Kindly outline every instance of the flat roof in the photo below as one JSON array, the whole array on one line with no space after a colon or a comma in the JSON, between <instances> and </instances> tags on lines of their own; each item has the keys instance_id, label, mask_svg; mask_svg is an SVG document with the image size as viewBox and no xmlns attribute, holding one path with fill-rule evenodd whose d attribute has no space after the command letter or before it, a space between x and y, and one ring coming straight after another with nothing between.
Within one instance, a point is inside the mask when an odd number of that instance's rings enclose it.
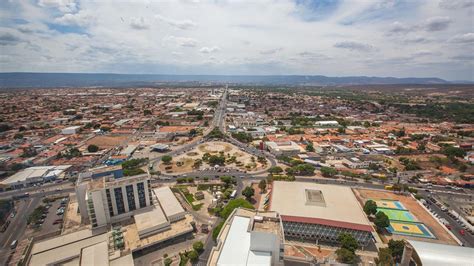
<instances>
[{"instance_id":1,"label":"flat roof","mask_svg":"<svg viewBox=\"0 0 474 266\"><path fill-rule=\"evenodd\" d=\"M170 217L174 215L184 213L185 211L179 202L174 194L169 187L166 186L164 187L157 188L153 190L154 193L158 199L163 210L167 217Z\"/></svg>"},{"instance_id":2,"label":"flat roof","mask_svg":"<svg viewBox=\"0 0 474 266\"><path fill-rule=\"evenodd\" d=\"M165 227L169 225L169 223L165 215L159 207L155 207L151 210L146 210L140 213L134 215L135 225L136 223L137 230L139 234L151 232L151 231Z\"/></svg>"},{"instance_id":3,"label":"flat roof","mask_svg":"<svg viewBox=\"0 0 474 266\"><path fill-rule=\"evenodd\" d=\"M106 233L85 238L80 238L84 231L91 231L89 230L82 230L79 235L74 233L67 235L58 237L45 241L34 244L31 255L30 265L46 265L57 264L66 261L78 258L80 257L82 249L86 247L94 245L101 242L107 241L108 237Z\"/></svg>"},{"instance_id":4,"label":"flat roof","mask_svg":"<svg viewBox=\"0 0 474 266\"><path fill-rule=\"evenodd\" d=\"M108 242L104 241L91 246L86 247L82 249L81 254L80 265L89 266L98 265L96 266L106 265L109 263L108 248Z\"/></svg>"},{"instance_id":5,"label":"flat roof","mask_svg":"<svg viewBox=\"0 0 474 266\"><path fill-rule=\"evenodd\" d=\"M325 185L302 182L293 182L273 181L270 209L277 212L281 215L283 221L289 221L307 223L312 223L358 230L373 231L372 227L369 222L351 189L347 187L331 185Z\"/></svg>"},{"instance_id":6,"label":"flat roof","mask_svg":"<svg viewBox=\"0 0 474 266\"><path fill-rule=\"evenodd\" d=\"M10 184L18 182L26 181L28 179L37 178L41 178L46 174L52 171L56 171L56 174L60 174L70 167L72 166L70 165L60 165L56 166L40 166L30 167L22 170L9 177L4 180L1 181L0 184Z\"/></svg>"},{"instance_id":7,"label":"flat roof","mask_svg":"<svg viewBox=\"0 0 474 266\"><path fill-rule=\"evenodd\" d=\"M217 261L217 265L271 265L271 252L250 251L251 235L248 231L249 225L251 221L251 218L238 216L234 216L226 237L222 250Z\"/></svg>"}]
</instances>

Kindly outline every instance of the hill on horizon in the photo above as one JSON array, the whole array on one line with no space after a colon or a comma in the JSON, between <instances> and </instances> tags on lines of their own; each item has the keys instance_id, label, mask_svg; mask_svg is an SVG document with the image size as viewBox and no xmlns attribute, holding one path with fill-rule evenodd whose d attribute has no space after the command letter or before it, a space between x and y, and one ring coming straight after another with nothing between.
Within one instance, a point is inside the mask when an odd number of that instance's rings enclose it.
<instances>
[{"instance_id":1,"label":"hill on horizon","mask_svg":"<svg viewBox=\"0 0 474 266\"><path fill-rule=\"evenodd\" d=\"M442 79L433 77L423 78L416 78L410 77L406 78L386 77L353 76L341 77L331 77L320 75L263 75L259 76L255 75L172 75L150 74L119 74L97 73L40 73L13 72L9 73L0 73L0 88L34 88L57 87L91 87L95 86L100 87L104 86L111 87L140 86L156 86L165 83L212 83L217 84L227 83L252 85L274 85L307 86L312 85L317 86L346 85L376 85L399 84L452 84L454 83Z\"/></svg>"}]
</instances>

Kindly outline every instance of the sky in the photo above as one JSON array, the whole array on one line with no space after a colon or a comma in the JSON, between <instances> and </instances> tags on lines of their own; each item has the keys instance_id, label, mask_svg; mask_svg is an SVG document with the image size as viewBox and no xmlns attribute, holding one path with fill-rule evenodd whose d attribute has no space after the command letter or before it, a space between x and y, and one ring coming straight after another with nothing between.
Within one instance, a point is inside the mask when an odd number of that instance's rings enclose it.
<instances>
[{"instance_id":1,"label":"sky","mask_svg":"<svg viewBox=\"0 0 474 266\"><path fill-rule=\"evenodd\" d=\"M157 1L145 0L0 0L0 72L56 72L164 74L255 75L291 75L437 77L449 80L474 80L474 0L242 0L238 1L222 0L206 1L178 0Z\"/></svg>"}]
</instances>

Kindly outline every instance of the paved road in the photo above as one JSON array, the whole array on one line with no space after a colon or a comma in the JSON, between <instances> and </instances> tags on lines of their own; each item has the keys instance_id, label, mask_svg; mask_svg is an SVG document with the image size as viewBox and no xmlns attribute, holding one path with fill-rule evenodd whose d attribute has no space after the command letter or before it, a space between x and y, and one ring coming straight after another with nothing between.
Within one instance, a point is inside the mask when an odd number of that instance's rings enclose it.
<instances>
[{"instance_id":1,"label":"paved road","mask_svg":"<svg viewBox=\"0 0 474 266\"><path fill-rule=\"evenodd\" d=\"M16 216L12 219L10 224L6 231L0 234L0 265L5 265L9 253L11 252L10 245L13 240L19 240L25 237L24 234L27 225L26 223L28 215L37 207L41 200L41 197L32 197L34 198L23 199L19 201L17 212Z\"/></svg>"},{"instance_id":2,"label":"paved road","mask_svg":"<svg viewBox=\"0 0 474 266\"><path fill-rule=\"evenodd\" d=\"M474 236L469 233L466 230L465 235L461 235L459 231L463 229L462 225L450 216L439 207L432 201L428 198L428 194L427 196L426 194L425 199L428 203L428 208L433 211L432 212L437 214L440 218L443 218L447 220L452 228L451 231L465 246L470 247L474 247Z\"/></svg>"}]
</instances>

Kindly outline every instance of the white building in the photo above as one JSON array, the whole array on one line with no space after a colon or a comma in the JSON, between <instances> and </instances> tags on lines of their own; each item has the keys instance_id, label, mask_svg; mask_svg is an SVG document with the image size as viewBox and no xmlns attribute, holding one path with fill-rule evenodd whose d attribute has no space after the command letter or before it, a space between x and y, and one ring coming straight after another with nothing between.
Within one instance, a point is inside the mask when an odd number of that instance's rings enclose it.
<instances>
[{"instance_id":1,"label":"white building","mask_svg":"<svg viewBox=\"0 0 474 266\"><path fill-rule=\"evenodd\" d=\"M323 127L338 127L339 125L340 124L336 121L316 121L315 124L316 126Z\"/></svg>"},{"instance_id":2,"label":"white building","mask_svg":"<svg viewBox=\"0 0 474 266\"><path fill-rule=\"evenodd\" d=\"M293 156L298 154L299 153L304 152L304 149L294 142L293 141L277 142L268 141L264 143L267 150L273 154L277 156L283 155L286 156Z\"/></svg>"},{"instance_id":3,"label":"white building","mask_svg":"<svg viewBox=\"0 0 474 266\"><path fill-rule=\"evenodd\" d=\"M54 180L59 178L63 178L67 169L71 167L71 165L60 165L56 166L39 166L31 167L24 169L5 179L0 182L0 188L6 189L7 188L19 188L28 186L37 183Z\"/></svg>"},{"instance_id":4,"label":"white building","mask_svg":"<svg viewBox=\"0 0 474 266\"><path fill-rule=\"evenodd\" d=\"M61 134L68 135L77 134L79 131L81 127L79 126L72 126L70 127L69 127L62 129Z\"/></svg>"},{"instance_id":5,"label":"white building","mask_svg":"<svg viewBox=\"0 0 474 266\"><path fill-rule=\"evenodd\" d=\"M238 208L233 213L227 220L221 230L217 240L217 244L212 250L206 265L283 265L283 257L284 241L282 224L277 213L273 212L258 212L250 210Z\"/></svg>"}]
</instances>

